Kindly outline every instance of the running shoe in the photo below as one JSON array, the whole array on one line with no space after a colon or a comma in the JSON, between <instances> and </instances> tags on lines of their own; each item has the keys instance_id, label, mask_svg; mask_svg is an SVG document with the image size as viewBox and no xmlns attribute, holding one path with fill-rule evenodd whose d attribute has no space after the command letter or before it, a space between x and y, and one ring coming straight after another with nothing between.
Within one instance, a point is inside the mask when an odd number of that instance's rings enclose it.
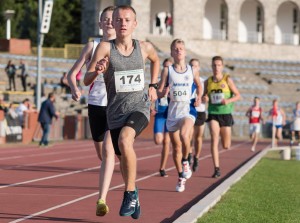
<instances>
[{"instance_id":1,"label":"running shoe","mask_svg":"<svg viewBox=\"0 0 300 223\"><path fill-rule=\"evenodd\" d=\"M189 163L188 161L184 161L182 164L183 172L183 177L187 179L191 178L192 174L192 172L190 168Z\"/></svg>"},{"instance_id":2,"label":"running shoe","mask_svg":"<svg viewBox=\"0 0 300 223\"><path fill-rule=\"evenodd\" d=\"M196 172L198 170L199 162L198 158L195 156L194 155L194 159L192 168L193 172Z\"/></svg>"},{"instance_id":3,"label":"running shoe","mask_svg":"<svg viewBox=\"0 0 300 223\"><path fill-rule=\"evenodd\" d=\"M109 212L109 208L108 207L103 199L99 199L97 202L96 209L96 215L99 216L103 216Z\"/></svg>"},{"instance_id":4,"label":"running shoe","mask_svg":"<svg viewBox=\"0 0 300 223\"><path fill-rule=\"evenodd\" d=\"M167 175L165 170L159 170L161 178L162 177L168 177L168 175Z\"/></svg>"},{"instance_id":5,"label":"running shoe","mask_svg":"<svg viewBox=\"0 0 300 223\"><path fill-rule=\"evenodd\" d=\"M251 147L251 151L254 152L255 152L255 147Z\"/></svg>"},{"instance_id":6,"label":"running shoe","mask_svg":"<svg viewBox=\"0 0 300 223\"><path fill-rule=\"evenodd\" d=\"M131 216L136 210L136 206L138 201L138 197L136 189L135 191L125 191L124 194L123 201L120 210L119 215L122 216Z\"/></svg>"},{"instance_id":7,"label":"running shoe","mask_svg":"<svg viewBox=\"0 0 300 223\"><path fill-rule=\"evenodd\" d=\"M221 176L221 173L219 168L215 168L215 171L212 177L213 178L217 178Z\"/></svg>"},{"instance_id":8,"label":"running shoe","mask_svg":"<svg viewBox=\"0 0 300 223\"><path fill-rule=\"evenodd\" d=\"M176 191L179 192L183 192L185 189L185 185L186 179L184 178L180 178L179 177L178 182L176 186Z\"/></svg>"},{"instance_id":9,"label":"running shoe","mask_svg":"<svg viewBox=\"0 0 300 223\"><path fill-rule=\"evenodd\" d=\"M137 199L136 205L135 208L135 212L130 216L134 219L138 219L140 217L141 213L141 209L139 199L138 193L138 189L136 187L135 193L136 191Z\"/></svg>"}]
</instances>

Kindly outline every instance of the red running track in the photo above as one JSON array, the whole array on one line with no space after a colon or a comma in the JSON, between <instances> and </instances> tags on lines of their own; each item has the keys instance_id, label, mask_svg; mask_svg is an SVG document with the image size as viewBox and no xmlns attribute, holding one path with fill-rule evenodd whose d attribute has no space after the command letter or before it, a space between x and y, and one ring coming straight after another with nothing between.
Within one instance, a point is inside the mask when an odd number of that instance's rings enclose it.
<instances>
[{"instance_id":1,"label":"red running track","mask_svg":"<svg viewBox=\"0 0 300 223\"><path fill-rule=\"evenodd\" d=\"M152 140L137 139L135 145L138 161L137 185L139 189L142 214L139 220L134 220L130 217L120 217L118 214L123 195L124 184L121 177L118 162L116 166L107 201L111 212L103 217L96 217L95 208L98 192L98 181L99 163L91 141L65 141L48 148L39 148L34 145L22 146L18 145L7 148L0 148L0 222L85 222L90 223L99 222L114 223L118 222L167 223L172 222L216 187L239 167L261 150L267 147L269 143L265 142L258 144L256 153L250 151L251 144L247 141L233 141L231 150L220 150L220 159L222 176L217 179L211 178L213 167L209 147L209 142L205 141L201 155L199 171L193 174L192 178L187 180L185 192L179 193L174 191L178 177L170 154L167 167L169 177L161 178L158 173L160 158L161 146L156 146Z\"/></svg>"}]
</instances>

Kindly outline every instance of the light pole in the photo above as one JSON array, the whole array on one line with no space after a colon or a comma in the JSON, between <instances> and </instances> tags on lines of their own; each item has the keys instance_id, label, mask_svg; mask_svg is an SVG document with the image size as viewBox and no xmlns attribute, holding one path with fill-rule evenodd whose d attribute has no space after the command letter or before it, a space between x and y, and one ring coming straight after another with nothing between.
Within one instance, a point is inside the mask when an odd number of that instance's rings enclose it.
<instances>
[{"instance_id":1,"label":"light pole","mask_svg":"<svg viewBox=\"0 0 300 223\"><path fill-rule=\"evenodd\" d=\"M5 13L4 14L6 21L6 39L8 39L8 41L11 37L11 19L15 13L15 11L13 10L7 10L3 12Z\"/></svg>"},{"instance_id":2,"label":"light pole","mask_svg":"<svg viewBox=\"0 0 300 223\"><path fill-rule=\"evenodd\" d=\"M37 47L38 45L37 52L37 67L36 86L36 101L35 101L37 108L38 112L40 110L41 100L41 61L42 49L43 35L44 34L40 33L40 29L42 21L42 16L43 2L42 0L38 0L38 12L37 37Z\"/></svg>"},{"instance_id":3,"label":"light pole","mask_svg":"<svg viewBox=\"0 0 300 223\"><path fill-rule=\"evenodd\" d=\"M37 60L37 67L36 88L36 100L37 110L39 110L41 105L41 65L42 47L44 38L44 34L48 33L50 26L51 17L53 5L53 0L45 0L45 2L43 5L43 0L38 0L38 19L37 40L38 51Z\"/></svg>"}]
</instances>

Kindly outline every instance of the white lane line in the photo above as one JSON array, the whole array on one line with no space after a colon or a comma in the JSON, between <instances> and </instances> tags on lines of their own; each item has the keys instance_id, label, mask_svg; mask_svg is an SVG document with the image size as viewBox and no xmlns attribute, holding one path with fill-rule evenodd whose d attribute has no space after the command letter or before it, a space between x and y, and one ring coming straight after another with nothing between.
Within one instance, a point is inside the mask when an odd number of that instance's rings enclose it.
<instances>
[{"instance_id":1,"label":"white lane line","mask_svg":"<svg viewBox=\"0 0 300 223\"><path fill-rule=\"evenodd\" d=\"M10 222L8 223L15 223L19 222L38 216L56 209L78 202L91 197L95 196L99 194L99 192L94 192L96 193L89 194L85 196L75 199L65 203L60 204L44 210L29 215L22 218L20 218ZM155 173L148 175L144 177L140 178L137 179L136 182L142 181L151 177L155 176L159 174L160 173L156 172ZM112 190L119 188L124 186L124 184L121 184L110 188L109 191ZM238 144L231 147L231 150L239 146L245 144L250 143L248 142L245 142ZM211 157L211 155L207 155L205 156L200 158L200 160L202 160ZM168 171L176 168L174 167L170 167L172 168L165 169ZM222 150L224 151L220 151L220 153L225 153L223 152L231 151L229 150ZM139 160L147 159L147 157L143 157L138 159ZM148 157L156 157L161 155L159 154L158 155L154 155Z\"/></svg>"},{"instance_id":2,"label":"white lane line","mask_svg":"<svg viewBox=\"0 0 300 223\"><path fill-rule=\"evenodd\" d=\"M51 164L55 163L71 161L75 160L79 160L89 158L95 157L95 155L91 155L87 156L83 156L74 158L62 159L50 161L43 162L33 163L22 165L9 166L9 167L0 168L0 171L7 170L15 169L18 168L27 167L31 167L36 165ZM47 167L46 165L45 168Z\"/></svg>"},{"instance_id":3,"label":"white lane line","mask_svg":"<svg viewBox=\"0 0 300 223\"><path fill-rule=\"evenodd\" d=\"M40 181L52 179L60 177L62 177L75 174L89 171L93 170L98 169L101 167L99 166L95 166L97 167L93 167L79 170L65 173L56 175L49 176L47 177L39 178L31 180L16 183L0 186L0 189L17 186L31 183ZM144 157L139 158L136 160L141 160L148 159L160 156L160 154L155 154L157 155L152 155ZM116 162L115 165L119 164L119 162Z\"/></svg>"},{"instance_id":4,"label":"white lane line","mask_svg":"<svg viewBox=\"0 0 300 223\"><path fill-rule=\"evenodd\" d=\"M19 148L14 147L12 148L8 147L4 148L0 148L0 154L1 156L5 154L18 153L21 151L22 152L34 152L40 150L48 150L48 148L43 148L45 147L40 148L37 143L32 145L30 146L31 145L26 146L20 145ZM63 150L67 150L70 148L66 147L68 145L69 147L70 143L64 143L62 144L53 144L49 149L54 147L56 149ZM71 145L74 146L79 147L84 145L93 147L94 145L91 143L82 142L83 143L74 143ZM73 148L75 147L71 147Z\"/></svg>"},{"instance_id":5,"label":"white lane line","mask_svg":"<svg viewBox=\"0 0 300 223\"><path fill-rule=\"evenodd\" d=\"M20 182L12 184L11 184L0 186L0 189L11 187L27 184L40 181L56 178L66 176L71 175L88 171L94 170L99 168L99 166L95 166L97 167L93 167L80 170L70 172L56 175L40 178L35 179L27 181Z\"/></svg>"},{"instance_id":6,"label":"white lane line","mask_svg":"<svg viewBox=\"0 0 300 223\"><path fill-rule=\"evenodd\" d=\"M17 168L29 166L33 165L48 164L58 162L68 161L81 159L85 158L89 158L96 157L96 155L90 155L92 156L87 156L78 158L74 158L58 160L43 162L38 163L34 163L22 165L11 166L2 168L0 168L0 172L2 170L7 170ZM145 147L139 150L135 150L137 151L153 149L155 147L151 146L147 146L149 147ZM46 153L48 154L43 154L43 156L49 155L53 155L53 153ZM80 152L83 150L78 150L75 152ZM23 158L27 156L25 156L20 156L20 158ZM69 153L74 153L72 152L66 152Z\"/></svg>"},{"instance_id":7,"label":"white lane line","mask_svg":"<svg viewBox=\"0 0 300 223\"><path fill-rule=\"evenodd\" d=\"M72 145L72 150L65 151L53 152L47 153L43 153L27 155L21 155L6 157L0 158L0 161L4 160L15 159L31 157L45 156L52 155L62 154L77 153L83 152L90 151L92 146L86 149L73 150L74 146L73 148L74 145ZM152 149L159 146L154 145L156 146L148 146L144 147L141 149L136 149L136 151L144 150L148 149ZM84 146L85 147L87 146L81 145L75 147L79 148ZM59 148L55 148L56 151ZM50 148L49 150L51 150ZM44 149L43 151L45 151Z\"/></svg>"},{"instance_id":8,"label":"white lane line","mask_svg":"<svg viewBox=\"0 0 300 223\"><path fill-rule=\"evenodd\" d=\"M26 158L31 157L47 156L50 155L64 154L73 153L77 153L89 151L92 149L90 148L87 149L73 150L72 150L61 152L63 151L55 152L47 153L43 153L27 155L22 155L7 157L0 158L0 161L12 159Z\"/></svg>"}]
</instances>

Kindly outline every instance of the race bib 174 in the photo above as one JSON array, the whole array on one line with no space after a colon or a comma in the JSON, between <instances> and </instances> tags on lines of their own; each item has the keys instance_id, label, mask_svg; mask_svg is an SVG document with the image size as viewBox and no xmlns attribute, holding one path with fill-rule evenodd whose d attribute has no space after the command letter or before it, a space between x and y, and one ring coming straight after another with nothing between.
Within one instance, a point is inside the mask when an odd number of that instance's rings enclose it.
<instances>
[{"instance_id":1,"label":"race bib 174","mask_svg":"<svg viewBox=\"0 0 300 223\"><path fill-rule=\"evenodd\" d=\"M144 89L144 70L142 69L138 69L136 70L120 71L116 71L114 72L115 82L116 92L127 92L140 91Z\"/></svg>"}]
</instances>

